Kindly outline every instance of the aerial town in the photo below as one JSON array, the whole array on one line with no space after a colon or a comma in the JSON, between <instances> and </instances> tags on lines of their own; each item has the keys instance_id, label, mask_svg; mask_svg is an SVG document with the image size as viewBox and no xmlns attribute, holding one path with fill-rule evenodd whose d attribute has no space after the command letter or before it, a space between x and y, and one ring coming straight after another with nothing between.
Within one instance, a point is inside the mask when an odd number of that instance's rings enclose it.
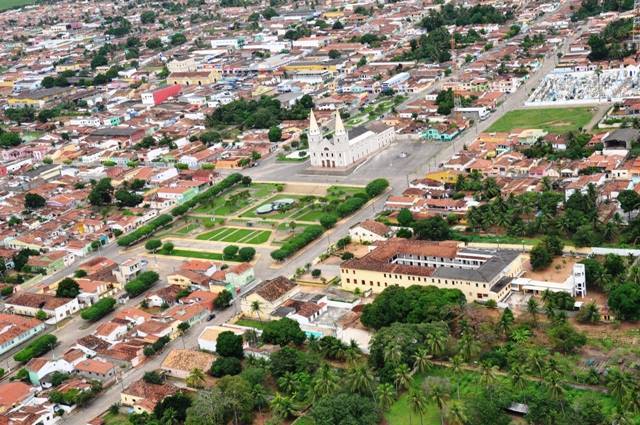
<instances>
[{"instance_id":1,"label":"aerial town","mask_svg":"<svg viewBox=\"0 0 640 425\"><path fill-rule=\"evenodd\" d=\"M375 0L336 1L226 0L0 0L0 425L640 425L640 0Z\"/></svg>"}]
</instances>

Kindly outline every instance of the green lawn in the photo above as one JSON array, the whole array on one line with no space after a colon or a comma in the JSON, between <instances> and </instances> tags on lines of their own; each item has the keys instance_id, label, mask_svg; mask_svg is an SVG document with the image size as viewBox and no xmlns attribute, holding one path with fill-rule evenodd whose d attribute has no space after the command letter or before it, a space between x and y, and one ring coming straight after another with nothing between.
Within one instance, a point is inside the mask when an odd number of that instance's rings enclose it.
<instances>
[{"instance_id":1,"label":"green lawn","mask_svg":"<svg viewBox=\"0 0 640 425\"><path fill-rule=\"evenodd\" d=\"M131 423L126 415L122 414L115 414L108 413L103 417L104 423L106 425L130 425Z\"/></svg>"},{"instance_id":2,"label":"green lawn","mask_svg":"<svg viewBox=\"0 0 640 425\"><path fill-rule=\"evenodd\" d=\"M1 11L13 8L27 5L34 4L38 1L36 0L3 0L1 1L0 2L0 11Z\"/></svg>"},{"instance_id":3,"label":"green lawn","mask_svg":"<svg viewBox=\"0 0 640 425\"><path fill-rule=\"evenodd\" d=\"M271 235L271 231L269 230L222 227L199 235L195 239L202 240L208 240L226 242L234 242L250 244L261 244L266 242Z\"/></svg>"},{"instance_id":4,"label":"green lawn","mask_svg":"<svg viewBox=\"0 0 640 425\"><path fill-rule=\"evenodd\" d=\"M312 418L307 416L303 416L294 421L292 425L313 425L316 423L315 422Z\"/></svg>"},{"instance_id":5,"label":"green lawn","mask_svg":"<svg viewBox=\"0 0 640 425\"><path fill-rule=\"evenodd\" d=\"M223 257L222 253L202 251L198 251L179 249L174 249L171 254L167 254L160 252L160 254L165 255L184 257L203 259L219 261L223 261Z\"/></svg>"},{"instance_id":6,"label":"green lawn","mask_svg":"<svg viewBox=\"0 0 640 425\"><path fill-rule=\"evenodd\" d=\"M185 235L199 227L199 224L195 223L191 223L175 231L175 233L182 235Z\"/></svg>"},{"instance_id":7,"label":"green lawn","mask_svg":"<svg viewBox=\"0 0 640 425\"><path fill-rule=\"evenodd\" d=\"M263 330L266 322L253 319L245 318L239 319L235 324L240 326L251 327L256 329Z\"/></svg>"},{"instance_id":8,"label":"green lawn","mask_svg":"<svg viewBox=\"0 0 640 425\"><path fill-rule=\"evenodd\" d=\"M523 109L510 111L494 123L488 130L490 132L507 132L515 128L530 129L540 128L552 133L563 133L583 127L588 124L593 115L590 107L576 107L574 108L555 108L533 109Z\"/></svg>"},{"instance_id":9,"label":"green lawn","mask_svg":"<svg viewBox=\"0 0 640 425\"><path fill-rule=\"evenodd\" d=\"M288 217L296 213L300 208L299 206L295 206L288 210L281 212L276 211L271 213L258 215L256 211L259 207L278 200L283 199L291 199L298 200L303 196L299 195L282 194L274 196L263 202L255 206L241 215L241 217L250 218L257 218L282 219Z\"/></svg>"},{"instance_id":10,"label":"green lawn","mask_svg":"<svg viewBox=\"0 0 640 425\"><path fill-rule=\"evenodd\" d=\"M308 207L295 214L291 219L310 222L317 222L322 216L326 214L323 210L315 210Z\"/></svg>"}]
</instances>

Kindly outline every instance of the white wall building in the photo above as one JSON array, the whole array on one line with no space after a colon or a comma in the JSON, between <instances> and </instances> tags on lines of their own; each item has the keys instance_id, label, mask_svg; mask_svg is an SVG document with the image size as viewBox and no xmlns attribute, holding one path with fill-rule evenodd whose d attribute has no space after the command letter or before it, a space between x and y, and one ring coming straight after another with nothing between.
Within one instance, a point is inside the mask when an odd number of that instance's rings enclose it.
<instances>
[{"instance_id":1,"label":"white wall building","mask_svg":"<svg viewBox=\"0 0 640 425\"><path fill-rule=\"evenodd\" d=\"M378 125L372 131L362 126L356 127L347 132L344 126L338 110L335 114L335 123L333 136L331 140L324 138L312 111L310 117L310 124L308 137L312 167L325 168L347 168L389 145L395 138L395 131L393 127Z\"/></svg>"}]
</instances>

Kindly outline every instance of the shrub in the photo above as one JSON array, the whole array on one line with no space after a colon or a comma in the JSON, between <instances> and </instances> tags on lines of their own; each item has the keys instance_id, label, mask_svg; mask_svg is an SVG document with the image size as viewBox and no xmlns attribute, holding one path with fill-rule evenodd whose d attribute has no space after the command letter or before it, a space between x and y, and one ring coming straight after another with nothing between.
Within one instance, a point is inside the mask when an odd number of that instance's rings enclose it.
<instances>
[{"instance_id":1,"label":"shrub","mask_svg":"<svg viewBox=\"0 0 640 425\"><path fill-rule=\"evenodd\" d=\"M93 305L81 311L81 316L84 320L91 321L96 321L100 319L106 315L113 310L116 304L116 300L110 297L107 297L100 300Z\"/></svg>"},{"instance_id":2,"label":"shrub","mask_svg":"<svg viewBox=\"0 0 640 425\"><path fill-rule=\"evenodd\" d=\"M300 328L298 322L288 318L283 318L276 321L267 322L264 327L262 336L262 340L266 343L276 344L281 346L285 346L291 343L298 345L300 345L305 342L306 337L305 333Z\"/></svg>"},{"instance_id":3,"label":"shrub","mask_svg":"<svg viewBox=\"0 0 640 425\"><path fill-rule=\"evenodd\" d=\"M57 343L57 339L54 335L48 334L39 337L33 341L26 347L14 355L14 360L18 362L25 363L33 358L41 356L49 351L54 348Z\"/></svg>"},{"instance_id":4,"label":"shrub","mask_svg":"<svg viewBox=\"0 0 640 425\"><path fill-rule=\"evenodd\" d=\"M338 205L337 210L338 214L342 217L348 216L361 208L367 201L360 197L352 196L354 197L347 198L342 204Z\"/></svg>"},{"instance_id":5,"label":"shrub","mask_svg":"<svg viewBox=\"0 0 640 425\"><path fill-rule=\"evenodd\" d=\"M365 189L366 192L369 197L372 198L379 195L385 191L389 185L389 183L386 179L380 178L372 181L368 183Z\"/></svg>"},{"instance_id":6,"label":"shrub","mask_svg":"<svg viewBox=\"0 0 640 425\"><path fill-rule=\"evenodd\" d=\"M158 239L151 239L145 243L145 249L148 251L153 252L157 251L162 245L162 242Z\"/></svg>"},{"instance_id":7,"label":"shrub","mask_svg":"<svg viewBox=\"0 0 640 425\"><path fill-rule=\"evenodd\" d=\"M232 245L228 245L230 246L226 246L223 250L223 254L225 260L230 260L234 259L239 250L238 246Z\"/></svg>"},{"instance_id":8,"label":"shrub","mask_svg":"<svg viewBox=\"0 0 640 425\"><path fill-rule=\"evenodd\" d=\"M224 331L219 334L216 341L216 350L219 355L225 357L233 357L242 358L244 357L243 346L243 339L241 335L237 335L230 331Z\"/></svg>"},{"instance_id":9,"label":"shrub","mask_svg":"<svg viewBox=\"0 0 640 425\"><path fill-rule=\"evenodd\" d=\"M225 309L229 307L232 299L233 299L233 295L227 290L225 289L219 293L214 302L214 307L218 309Z\"/></svg>"},{"instance_id":10,"label":"shrub","mask_svg":"<svg viewBox=\"0 0 640 425\"><path fill-rule=\"evenodd\" d=\"M337 222L337 217L333 214L325 214L320 217L319 221L322 226L326 229L332 228Z\"/></svg>"},{"instance_id":11,"label":"shrub","mask_svg":"<svg viewBox=\"0 0 640 425\"><path fill-rule=\"evenodd\" d=\"M212 365L210 370L210 374L215 377L221 377L231 375L238 375L242 371L241 360L235 357L220 357L214 361Z\"/></svg>"},{"instance_id":12,"label":"shrub","mask_svg":"<svg viewBox=\"0 0 640 425\"><path fill-rule=\"evenodd\" d=\"M341 255L341 259L345 261L348 260L352 259L354 258L354 254L350 252L345 252Z\"/></svg>"},{"instance_id":13,"label":"shrub","mask_svg":"<svg viewBox=\"0 0 640 425\"><path fill-rule=\"evenodd\" d=\"M0 295L4 296L8 296L12 294L13 292L13 287L11 286L4 286L0 291Z\"/></svg>"},{"instance_id":14,"label":"shrub","mask_svg":"<svg viewBox=\"0 0 640 425\"><path fill-rule=\"evenodd\" d=\"M321 276L321 270L319 269L313 269L311 273L312 277L317 278Z\"/></svg>"},{"instance_id":15,"label":"shrub","mask_svg":"<svg viewBox=\"0 0 640 425\"><path fill-rule=\"evenodd\" d=\"M304 231L292 237L283 244L280 249L276 250L271 253L271 257L275 260L280 261L288 257L322 235L324 231L323 226L311 225L304 229Z\"/></svg>"},{"instance_id":16,"label":"shrub","mask_svg":"<svg viewBox=\"0 0 640 425\"><path fill-rule=\"evenodd\" d=\"M159 279L159 275L155 272L151 271L143 272L136 278L126 284L124 289L129 295L134 297L141 294L147 290Z\"/></svg>"},{"instance_id":17,"label":"shrub","mask_svg":"<svg viewBox=\"0 0 640 425\"><path fill-rule=\"evenodd\" d=\"M158 230L170 223L171 223L173 219L171 215L163 214L150 221L146 224L142 226L130 233L126 235L122 236L118 238L117 243L120 246L129 246L141 239L154 233Z\"/></svg>"},{"instance_id":18,"label":"shrub","mask_svg":"<svg viewBox=\"0 0 640 425\"><path fill-rule=\"evenodd\" d=\"M78 283L74 280L70 278L66 278L59 282L56 292L56 297L67 298L75 298L79 294L80 290Z\"/></svg>"},{"instance_id":19,"label":"shrub","mask_svg":"<svg viewBox=\"0 0 640 425\"><path fill-rule=\"evenodd\" d=\"M239 259L244 262L248 262L252 260L255 257L256 251L254 248L250 247L244 247L239 249L238 254Z\"/></svg>"}]
</instances>

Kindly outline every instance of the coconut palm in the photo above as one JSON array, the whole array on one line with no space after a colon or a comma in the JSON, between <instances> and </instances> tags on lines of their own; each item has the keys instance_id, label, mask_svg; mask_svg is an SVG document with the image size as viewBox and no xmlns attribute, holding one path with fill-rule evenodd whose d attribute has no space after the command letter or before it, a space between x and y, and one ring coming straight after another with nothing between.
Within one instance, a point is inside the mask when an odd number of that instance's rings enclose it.
<instances>
[{"instance_id":1,"label":"coconut palm","mask_svg":"<svg viewBox=\"0 0 640 425\"><path fill-rule=\"evenodd\" d=\"M267 404L267 392L265 388L261 384L257 384L252 387L251 392L251 396L253 400L255 408L256 407L260 413Z\"/></svg>"},{"instance_id":2,"label":"coconut palm","mask_svg":"<svg viewBox=\"0 0 640 425\"><path fill-rule=\"evenodd\" d=\"M320 367L316 373L313 383L313 395L314 399L318 399L333 393L339 389L339 379L335 371L328 365L325 364Z\"/></svg>"},{"instance_id":3,"label":"coconut palm","mask_svg":"<svg viewBox=\"0 0 640 425\"><path fill-rule=\"evenodd\" d=\"M488 387L493 386L497 379L496 371L497 373L497 367L493 366L486 362L481 363L480 382L483 386Z\"/></svg>"},{"instance_id":4,"label":"coconut palm","mask_svg":"<svg viewBox=\"0 0 640 425\"><path fill-rule=\"evenodd\" d=\"M261 302L257 300L255 300L251 303L250 308L251 312L256 314L258 316L258 320L262 322L260 314L262 311L261 307Z\"/></svg>"},{"instance_id":5,"label":"coconut palm","mask_svg":"<svg viewBox=\"0 0 640 425\"><path fill-rule=\"evenodd\" d=\"M536 299L532 297L528 299L527 306L527 311L530 315L534 324L538 323L537 322L537 316L539 309L539 305Z\"/></svg>"},{"instance_id":6,"label":"coconut palm","mask_svg":"<svg viewBox=\"0 0 640 425\"><path fill-rule=\"evenodd\" d=\"M448 395L445 387L439 384L435 384L437 385L432 385L429 389L429 393L428 395L430 400L434 402L438 408L440 413L441 425L444 425L444 411L446 404L446 402L449 396Z\"/></svg>"},{"instance_id":7,"label":"coconut palm","mask_svg":"<svg viewBox=\"0 0 640 425\"><path fill-rule=\"evenodd\" d=\"M465 361L468 363L475 354L477 350L477 343L471 334L472 333L468 332L463 334L459 341L459 349L460 353Z\"/></svg>"},{"instance_id":8,"label":"coconut palm","mask_svg":"<svg viewBox=\"0 0 640 425\"><path fill-rule=\"evenodd\" d=\"M408 389L411 383L412 375L411 377L411 372L407 365L403 363L398 366L394 369L394 380L396 387L396 391L399 392L401 388Z\"/></svg>"},{"instance_id":9,"label":"coconut palm","mask_svg":"<svg viewBox=\"0 0 640 425\"><path fill-rule=\"evenodd\" d=\"M630 425L633 423L632 420L631 415L630 413L618 408L611 419L611 425Z\"/></svg>"},{"instance_id":10,"label":"coconut palm","mask_svg":"<svg viewBox=\"0 0 640 425\"><path fill-rule=\"evenodd\" d=\"M511 370L510 379L513 390L521 392L526 388L527 382L526 378L522 369L520 366L514 366Z\"/></svg>"},{"instance_id":11,"label":"coconut palm","mask_svg":"<svg viewBox=\"0 0 640 425\"><path fill-rule=\"evenodd\" d=\"M417 414L420 418L420 424L423 425L423 415L426 409L427 405L427 399L423 391L415 388L410 388L408 395L408 401L410 408L412 412ZM409 417L411 425L411 413Z\"/></svg>"},{"instance_id":12,"label":"coconut palm","mask_svg":"<svg viewBox=\"0 0 640 425\"><path fill-rule=\"evenodd\" d=\"M348 387L350 391L365 394L369 393L373 395L373 391L374 377L370 369L365 365L357 365L347 369L345 376Z\"/></svg>"},{"instance_id":13,"label":"coconut palm","mask_svg":"<svg viewBox=\"0 0 640 425\"><path fill-rule=\"evenodd\" d=\"M394 403L396 394L392 384L387 383L383 383L378 385L375 392L376 400L379 407L382 411L385 411Z\"/></svg>"},{"instance_id":14,"label":"coconut palm","mask_svg":"<svg viewBox=\"0 0 640 425\"><path fill-rule=\"evenodd\" d=\"M611 395L621 404L627 399L634 386L632 378L628 373L624 373L617 369L611 369L607 371L607 386Z\"/></svg>"},{"instance_id":15,"label":"coconut palm","mask_svg":"<svg viewBox=\"0 0 640 425\"><path fill-rule=\"evenodd\" d=\"M447 407L446 412L446 421L447 425L464 425L467 423L467 419L463 404L459 400L451 402Z\"/></svg>"},{"instance_id":16,"label":"coconut palm","mask_svg":"<svg viewBox=\"0 0 640 425\"><path fill-rule=\"evenodd\" d=\"M554 373L550 373L545 376L544 380L549 392L554 399L559 400L561 399L565 391L559 376Z\"/></svg>"},{"instance_id":17,"label":"coconut palm","mask_svg":"<svg viewBox=\"0 0 640 425\"><path fill-rule=\"evenodd\" d=\"M186 379L186 383L188 387L195 388L202 388L205 382L205 375L202 370L198 368L193 368Z\"/></svg>"},{"instance_id":18,"label":"coconut palm","mask_svg":"<svg viewBox=\"0 0 640 425\"><path fill-rule=\"evenodd\" d=\"M546 353L542 350L537 350L537 349L530 352L528 356L528 361L532 370L538 371L538 376L542 377L544 373L545 365L546 364L545 359Z\"/></svg>"},{"instance_id":19,"label":"coconut palm","mask_svg":"<svg viewBox=\"0 0 640 425\"><path fill-rule=\"evenodd\" d=\"M462 370L462 367L463 359L459 354L452 357L451 362L451 369L455 378L456 382L457 391L457 395L458 401L460 398L460 379L459 375Z\"/></svg>"},{"instance_id":20,"label":"coconut palm","mask_svg":"<svg viewBox=\"0 0 640 425\"><path fill-rule=\"evenodd\" d=\"M390 363L398 363L401 361L403 353L402 348L399 343L392 343L385 346L383 356L384 354L384 361Z\"/></svg>"},{"instance_id":21,"label":"coconut palm","mask_svg":"<svg viewBox=\"0 0 640 425\"><path fill-rule=\"evenodd\" d=\"M277 380L277 385L285 394L290 395L294 393L296 388L296 383L294 374L290 372L286 372L284 375Z\"/></svg>"},{"instance_id":22,"label":"coconut palm","mask_svg":"<svg viewBox=\"0 0 640 425\"><path fill-rule=\"evenodd\" d=\"M413 367L412 374L418 372L422 373L431 368L434 365L431 361L431 356L426 349L418 349L413 357Z\"/></svg>"},{"instance_id":23,"label":"coconut palm","mask_svg":"<svg viewBox=\"0 0 640 425\"><path fill-rule=\"evenodd\" d=\"M294 415L295 411L294 403L292 397L284 396L278 392L277 392L271 401L270 406L274 414L283 419L288 419Z\"/></svg>"},{"instance_id":24,"label":"coconut palm","mask_svg":"<svg viewBox=\"0 0 640 425\"><path fill-rule=\"evenodd\" d=\"M436 356L440 354L444 351L446 343L447 337L443 332L434 332L427 335L426 339L426 343L427 347L432 355Z\"/></svg>"}]
</instances>

